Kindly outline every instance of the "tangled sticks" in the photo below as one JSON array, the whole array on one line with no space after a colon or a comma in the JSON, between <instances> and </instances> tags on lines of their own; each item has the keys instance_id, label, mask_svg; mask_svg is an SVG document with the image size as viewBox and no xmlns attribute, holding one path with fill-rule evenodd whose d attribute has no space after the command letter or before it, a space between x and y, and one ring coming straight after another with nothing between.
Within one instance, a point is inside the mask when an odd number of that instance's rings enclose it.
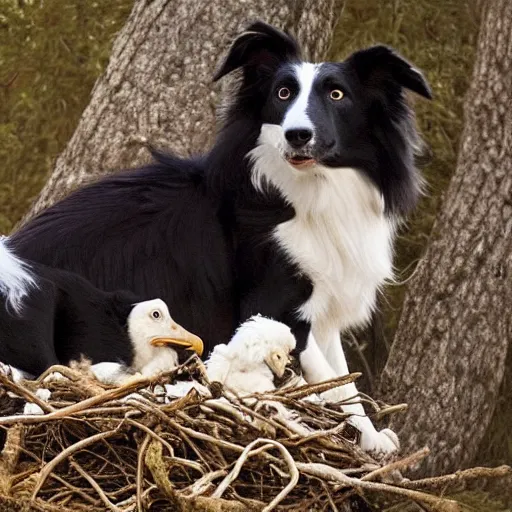
<instances>
[{"instance_id":1,"label":"tangled sticks","mask_svg":"<svg viewBox=\"0 0 512 512\"><path fill-rule=\"evenodd\" d=\"M51 392L51 402L42 402L34 392L42 381L16 384L1 374L0 426L8 432L0 461L0 509L15 510L13 503L28 505L22 510L155 511L245 511L298 510L317 511L373 510L367 503L419 502L425 510L452 511L462 510L455 501L435 494L445 495L448 489L458 489L483 476L498 478L510 476L509 467L491 469L481 468L443 477L412 482L400 478L400 472L429 454L427 449L397 461L381 465L357 447L355 431L343 421L347 416L337 407L302 399L307 396L355 379L352 375L316 386L286 387L264 396L240 399L221 386L207 381L200 361L196 359L157 379L135 380L119 388L106 388L93 381L82 370L54 367L66 378L43 383ZM164 385L179 376L193 377L208 387L213 397L208 397L193 389L182 398L166 398ZM41 415L11 414L20 401L13 395L38 403L45 413ZM293 414L281 414L283 409Z\"/></svg>"}]
</instances>

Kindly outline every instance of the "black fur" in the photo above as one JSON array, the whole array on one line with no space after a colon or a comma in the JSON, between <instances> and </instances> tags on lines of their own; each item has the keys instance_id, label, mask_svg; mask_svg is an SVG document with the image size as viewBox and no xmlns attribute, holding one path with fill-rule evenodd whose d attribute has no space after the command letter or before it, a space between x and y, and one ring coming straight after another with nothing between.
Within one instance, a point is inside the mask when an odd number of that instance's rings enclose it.
<instances>
[{"instance_id":1,"label":"black fur","mask_svg":"<svg viewBox=\"0 0 512 512\"><path fill-rule=\"evenodd\" d=\"M0 361L37 376L53 364L67 364L73 360L79 360L82 354L94 363L107 361L123 363L130 366L133 356L133 350L127 330L127 319L133 304L139 301L131 292L104 292L94 287L84 279L73 273L57 269L52 269L39 264L33 264L31 268L35 276L37 286L31 287L28 296L24 298L22 311L19 315L4 305L3 297L0 297Z\"/></svg>"},{"instance_id":2,"label":"black fur","mask_svg":"<svg viewBox=\"0 0 512 512\"><path fill-rule=\"evenodd\" d=\"M291 37L259 21L252 25L234 43L226 59L216 75L216 80L238 68L243 69L239 90L227 111L224 124L211 151L200 158L186 159L155 153L155 164L108 177L75 193L44 212L10 238L18 254L36 261L77 272L105 290L130 289L146 299L158 297L166 301L175 319L205 341L205 355L215 344L227 342L238 324L253 314L260 313L289 324L297 337L299 350L304 349L310 325L297 317L296 311L312 294L312 284L274 243L270 235L277 225L293 217L294 209L272 188L260 195L251 184L247 153L255 147L262 123L279 123L284 115L283 105L276 100L274 92L283 83L293 85L289 71L292 64L300 61L299 47ZM404 100L404 86L428 97L430 93L423 77L389 49L378 47L353 54L346 62L322 65L319 87L343 86L349 100L332 109L320 98L309 113L322 128L325 139L314 156L324 165L333 167L352 166L366 174L381 192L389 215L405 214L414 204L420 187L412 156L416 133L411 115Z\"/></svg>"}]
</instances>

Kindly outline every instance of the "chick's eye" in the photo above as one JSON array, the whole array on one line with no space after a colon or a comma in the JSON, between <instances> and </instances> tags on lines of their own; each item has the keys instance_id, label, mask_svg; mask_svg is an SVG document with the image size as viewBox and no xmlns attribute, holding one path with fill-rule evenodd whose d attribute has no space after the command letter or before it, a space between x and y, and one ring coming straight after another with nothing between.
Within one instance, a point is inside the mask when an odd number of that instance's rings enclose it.
<instances>
[{"instance_id":1,"label":"chick's eye","mask_svg":"<svg viewBox=\"0 0 512 512\"><path fill-rule=\"evenodd\" d=\"M278 91L278 93L277 94L279 99L284 101L289 99L291 95L291 92L289 88L285 87L281 87Z\"/></svg>"},{"instance_id":2,"label":"chick's eye","mask_svg":"<svg viewBox=\"0 0 512 512\"><path fill-rule=\"evenodd\" d=\"M161 314L158 310L154 310L151 314L154 319L158 319L161 318Z\"/></svg>"},{"instance_id":3,"label":"chick's eye","mask_svg":"<svg viewBox=\"0 0 512 512\"><path fill-rule=\"evenodd\" d=\"M344 96L344 92L338 89L335 89L330 92L330 98L335 101L337 101L341 100Z\"/></svg>"}]
</instances>

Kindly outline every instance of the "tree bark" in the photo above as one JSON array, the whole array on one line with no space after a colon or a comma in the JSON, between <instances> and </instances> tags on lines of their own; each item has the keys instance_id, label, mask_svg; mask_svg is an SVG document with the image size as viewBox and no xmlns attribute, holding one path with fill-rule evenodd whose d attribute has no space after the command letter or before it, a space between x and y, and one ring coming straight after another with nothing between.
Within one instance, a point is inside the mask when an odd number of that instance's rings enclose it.
<instances>
[{"instance_id":1,"label":"tree bark","mask_svg":"<svg viewBox=\"0 0 512 512\"><path fill-rule=\"evenodd\" d=\"M448 472L471 464L492 416L503 375L507 352L512 336L512 156L512 117L509 112L512 101L512 3L508 0L495 0L489 3L482 21L472 82L465 101L465 123L456 171L446 195L426 254L409 285L402 316L381 383L384 398L392 402L407 402L410 406L404 415L396 417L392 426L400 436L404 448L407 452L428 444L433 452L420 471L424 473Z\"/></svg>"},{"instance_id":2,"label":"tree bark","mask_svg":"<svg viewBox=\"0 0 512 512\"><path fill-rule=\"evenodd\" d=\"M108 67L93 89L91 101L86 109L72 138L57 160L55 168L41 194L24 220L28 220L39 211L53 203L87 180L120 168L138 166L149 158L145 143L167 147L181 155L205 151L213 140L218 89L214 89L211 78L221 56L239 30L252 18L259 18L295 33L302 44L307 58L318 59L327 52L342 5L342 0L285 0L278 2L271 0L213 0L203 1L177 0L137 0L125 26L116 39Z\"/></svg>"}]
</instances>

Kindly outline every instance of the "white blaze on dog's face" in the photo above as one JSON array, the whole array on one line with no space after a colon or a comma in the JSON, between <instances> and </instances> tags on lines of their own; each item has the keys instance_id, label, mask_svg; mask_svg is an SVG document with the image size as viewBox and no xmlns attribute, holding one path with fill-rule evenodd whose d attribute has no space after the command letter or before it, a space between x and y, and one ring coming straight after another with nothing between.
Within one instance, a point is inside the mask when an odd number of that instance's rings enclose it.
<instances>
[{"instance_id":1,"label":"white blaze on dog's face","mask_svg":"<svg viewBox=\"0 0 512 512\"><path fill-rule=\"evenodd\" d=\"M315 146L315 125L312 121L310 112L314 81L318 70L319 64L306 63L296 64L291 68L291 75L294 79L295 89L284 86L279 88L278 97L282 102L287 102L287 108L281 124L286 142L286 155L290 164L298 168L306 168L316 163L311 152ZM288 100L282 100L283 92L289 96Z\"/></svg>"},{"instance_id":2,"label":"white blaze on dog's face","mask_svg":"<svg viewBox=\"0 0 512 512\"><path fill-rule=\"evenodd\" d=\"M135 304L128 317L128 331L134 350L134 358L132 366L135 370L140 371L152 363L158 363L162 370L165 363L164 359L169 359L169 369L177 365L178 357L175 348L188 349L202 356L203 348L202 340L175 322L172 318L165 302L159 299L155 299Z\"/></svg>"}]
</instances>

